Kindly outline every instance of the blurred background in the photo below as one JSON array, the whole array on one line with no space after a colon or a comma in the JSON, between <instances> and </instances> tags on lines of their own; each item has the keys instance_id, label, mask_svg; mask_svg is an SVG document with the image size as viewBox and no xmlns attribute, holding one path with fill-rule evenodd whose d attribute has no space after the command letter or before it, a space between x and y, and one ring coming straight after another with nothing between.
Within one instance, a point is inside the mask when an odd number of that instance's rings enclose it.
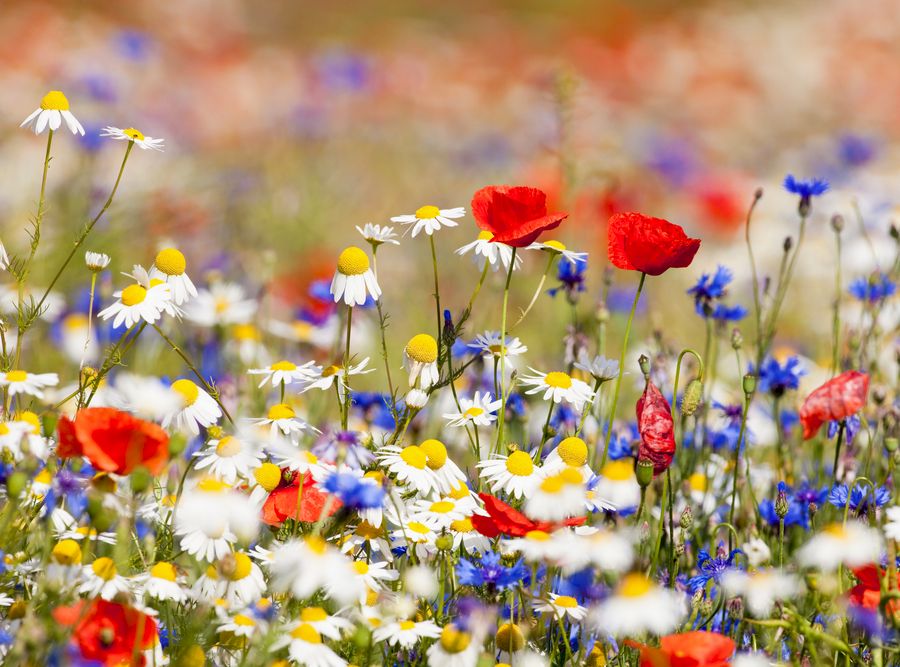
<instances>
[{"instance_id":1,"label":"blurred background","mask_svg":"<svg viewBox=\"0 0 900 667\"><path fill-rule=\"evenodd\" d=\"M557 237L572 249L589 252L588 290L578 305L588 315L596 308L606 259L604 228L610 213L630 209L668 218L704 241L693 267L653 281L646 304L652 323L688 341L704 329L684 289L719 263L734 269L733 301L750 307L743 221L757 186L766 189L753 222L757 258L766 274L777 271L785 236L797 233L796 198L780 188L785 173L828 178L833 190L815 201L809 241L800 260L798 284L789 298L784 342L810 355L827 354L836 244L827 221L837 212L846 218L843 259L846 282L893 262L895 247L887 232L898 200L900 112L900 17L895 0L837 0L758 2L512 1L267 2L232 0L88 2L5 1L0 12L0 124L2 241L12 253L27 245L26 227L36 208L45 139L17 127L49 89L64 90L88 134L78 141L68 134L55 141L49 181L50 207L34 277L46 281L70 238L108 194L124 145L97 137L102 126L135 127L166 142L165 153L134 152L115 204L86 246L114 256L106 292L133 263L149 264L160 245L175 244L185 252L196 283L218 274L245 284L251 293L269 292L276 316L310 304L310 281L331 275L339 249L362 241L353 227L414 211L424 204L467 207L474 190L491 183L530 184L546 190L552 207L572 213ZM416 332L411 320L432 323L428 240L406 236L399 247L386 246L379 272L398 339ZM438 232L445 303L460 311L479 276L470 258L451 254L478 233L470 217L457 228ZM566 300L545 297L530 327L561 337L569 320ZM469 330L497 328L498 274ZM528 255L516 307L524 306L540 276L545 259ZM613 282L628 306L635 276L618 274ZM88 280L82 270L69 270L64 292Z\"/></svg>"}]
</instances>

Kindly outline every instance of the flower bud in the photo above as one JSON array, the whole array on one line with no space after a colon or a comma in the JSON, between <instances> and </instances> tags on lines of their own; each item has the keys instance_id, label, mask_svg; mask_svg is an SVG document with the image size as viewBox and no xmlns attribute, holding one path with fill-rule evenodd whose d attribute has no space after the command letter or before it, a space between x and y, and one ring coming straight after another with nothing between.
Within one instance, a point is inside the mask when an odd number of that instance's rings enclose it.
<instances>
[{"instance_id":1,"label":"flower bud","mask_svg":"<svg viewBox=\"0 0 900 667\"><path fill-rule=\"evenodd\" d=\"M835 214L831 219L831 225L832 229L836 234L840 234L844 228L844 218L839 214Z\"/></svg>"},{"instance_id":2,"label":"flower bud","mask_svg":"<svg viewBox=\"0 0 900 667\"><path fill-rule=\"evenodd\" d=\"M444 551L450 551L453 547L453 537L447 533L441 535L436 538L435 545L439 550Z\"/></svg>"},{"instance_id":3,"label":"flower bud","mask_svg":"<svg viewBox=\"0 0 900 667\"><path fill-rule=\"evenodd\" d=\"M10 605L7 615L7 620L12 621L19 620L25 617L27 610L27 603L23 600L17 600Z\"/></svg>"},{"instance_id":4,"label":"flower bud","mask_svg":"<svg viewBox=\"0 0 900 667\"><path fill-rule=\"evenodd\" d=\"M756 388L757 379L755 375L748 373L743 376L742 381L742 388L745 395L750 396L755 392Z\"/></svg>"},{"instance_id":5,"label":"flower bud","mask_svg":"<svg viewBox=\"0 0 900 667\"><path fill-rule=\"evenodd\" d=\"M895 223L892 222L889 229L889 235L896 241L900 241L900 230Z\"/></svg>"},{"instance_id":6,"label":"flower bud","mask_svg":"<svg viewBox=\"0 0 900 667\"><path fill-rule=\"evenodd\" d=\"M808 510L810 518L810 520L814 518L818 510L818 505L814 502L810 502L808 505Z\"/></svg>"},{"instance_id":7,"label":"flower bud","mask_svg":"<svg viewBox=\"0 0 900 667\"><path fill-rule=\"evenodd\" d=\"M643 490L653 481L654 463L648 459L640 459L637 464L636 475L638 483Z\"/></svg>"},{"instance_id":8,"label":"flower bud","mask_svg":"<svg viewBox=\"0 0 900 667\"><path fill-rule=\"evenodd\" d=\"M169 441L169 454L173 459L183 453L187 444L187 439L183 434L175 432L171 435Z\"/></svg>"},{"instance_id":9,"label":"flower bud","mask_svg":"<svg viewBox=\"0 0 900 667\"><path fill-rule=\"evenodd\" d=\"M688 385L683 396L681 410L683 415L690 416L694 414L699 406L702 396L703 385L699 379L693 379Z\"/></svg>"},{"instance_id":10,"label":"flower bud","mask_svg":"<svg viewBox=\"0 0 900 667\"><path fill-rule=\"evenodd\" d=\"M777 496L774 507L776 515L782 520L787 514L789 510L789 503L788 503L785 491L780 489Z\"/></svg>"},{"instance_id":11,"label":"flower bud","mask_svg":"<svg viewBox=\"0 0 900 667\"><path fill-rule=\"evenodd\" d=\"M744 608L742 599L739 597L735 597L728 602L727 606L728 612L733 619L738 620L742 619L744 615Z\"/></svg>"},{"instance_id":12,"label":"flower bud","mask_svg":"<svg viewBox=\"0 0 900 667\"><path fill-rule=\"evenodd\" d=\"M734 350L739 350L743 345L743 338L741 332L739 328L735 327L732 331L731 336L731 345Z\"/></svg>"},{"instance_id":13,"label":"flower bud","mask_svg":"<svg viewBox=\"0 0 900 667\"><path fill-rule=\"evenodd\" d=\"M10 498L18 498L25 490L28 480L27 474L18 471L11 474L7 479L7 493Z\"/></svg>"},{"instance_id":14,"label":"flower bud","mask_svg":"<svg viewBox=\"0 0 900 667\"><path fill-rule=\"evenodd\" d=\"M680 527L684 530L691 530L693 523L693 515L692 510L690 504L684 508L681 514L680 521L679 520Z\"/></svg>"},{"instance_id":15,"label":"flower bud","mask_svg":"<svg viewBox=\"0 0 900 667\"><path fill-rule=\"evenodd\" d=\"M762 187L759 187L755 190L754 195L754 199L757 200L761 199L763 195L764 191Z\"/></svg>"},{"instance_id":16,"label":"flower bud","mask_svg":"<svg viewBox=\"0 0 900 667\"><path fill-rule=\"evenodd\" d=\"M134 493L141 493L149 488L153 481L153 477L148 469L144 466L138 466L131 472L130 481L131 488Z\"/></svg>"},{"instance_id":17,"label":"flower bud","mask_svg":"<svg viewBox=\"0 0 900 667\"><path fill-rule=\"evenodd\" d=\"M509 653L513 653L522 649L525 644L525 638L523 632L517 624L507 622L499 626L496 633L496 647L500 650Z\"/></svg>"},{"instance_id":18,"label":"flower bud","mask_svg":"<svg viewBox=\"0 0 900 667\"><path fill-rule=\"evenodd\" d=\"M898 439L894 437L889 437L884 439L884 445L887 451L892 453L898 450Z\"/></svg>"},{"instance_id":19,"label":"flower bud","mask_svg":"<svg viewBox=\"0 0 900 667\"><path fill-rule=\"evenodd\" d=\"M783 250L786 255L789 252L793 246L793 240L791 236L786 236L783 242Z\"/></svg>"},{"instance_id":20,"label":"flower bud","mask_svg":"<svg viewBox=\"0 0 900 667\"><path fill-rule=\"evenodd\" d=\"M207 427L207 432L210 439L215 440L221 439L224 435L224 431L220 426L216 425L211 425Z\"/></svg>"},{"instance_id":21,"label":"flower bud","mask_svg":"<svg viewBox=\"0 0 900 667\"><path fill-rule=\"evenodd\" d=\"M649 379L650 369L650 360L646 355L642 354L639 358L639 364L641 371L645 378L645 379Z\"/></svg>"}]
</instances>

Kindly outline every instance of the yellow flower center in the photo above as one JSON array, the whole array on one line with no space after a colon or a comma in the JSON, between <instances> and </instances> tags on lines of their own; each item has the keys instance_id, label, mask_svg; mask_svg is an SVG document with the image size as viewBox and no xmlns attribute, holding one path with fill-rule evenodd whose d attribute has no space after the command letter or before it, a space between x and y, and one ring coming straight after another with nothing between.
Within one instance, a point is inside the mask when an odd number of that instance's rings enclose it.
<instances>
[{"instance_id":1,"label":"yellow flower center","mask_svg":"<svg viewBox=\"0 0 900 667\"><path fill-rule=\"evenodd\" d=\"M322 377L331 377L339 373L342 369L340 366L332 365L323 369L322 373Z\"/></svg>"},{"instance_id":2,"label":"yellow flower center","mask_svg":"<svg viewBox=\"0 0 900 667\"><path fill-rule=\"evenodd\" d=\"M424 451L427 457L427 463L428 467L434 470L440 470L446 462L448 457L446 448L443 443L435 439L429 439L422 442L419 446L422 451Z\"/></svg>"},{"instance_id":3,"label":"yellow flower center","mask_svg":"<svg viewBox=\"0 0 900 667\"><path fill-rule=\"evenodd\" d=\"M462 519L451 522L450 527L453 530L457 532L464 533L472 532L474 528L471 519L468 517Z\"/></svg>"},{"instance_id":4,"label":"yellow flower center","mask_svg":"<svg viewBox=\"0 0 900 667\"><path fill-rule=\"evenodd\" d=\"M476 406L474 406L467 409L463 414L468 417L475 418L480 416L485 413L484 409Z\"/></svg>"},{"instance_id":5,"label":"yellow flower center","mask_svg":"<svg viewBox=\"0 0 900 667\"><path fill-rule=\"evenodd\" d=\"M545 375L544 381L546 385L551 387L567 389L571 387L572 381L570 376L564 372L554 371Z\"/></svg>"},{"instance_id":6,"label":"yellow flower center","mask_svg":"<svg viewBox=\"0 0 900 667\"><path fill-rule=\"evenodd\" d=\"M707 477L703 473L695 472L688 479L691 490L701 492L705 492L707 488Z\"/></svg>"},{"instance_id":7,"label":"yellow flower center","mask_svg":"<svg viewBox=\"0 0 900 667\"><path fill-rule=\"evenodd\" d=\"M49 484L52 480L52 473L48 469L44 468L34 477L34 482L40 484Z\"/></svg>"},{"instance_id":8,"label":"yellow flower center","mask_svg":"<svg viewBox=\"0 0 900 667\"><path fill-rule=\"evenodd\" d=\"M431 363L436 361L438 351L436 339L428 334L423 334L416 335L409 340L405 349L408 356L415 361L422 363Z\"/></svg>"},{"instance_id":9,"label":"yellow flower center","mask_svg":"<svg viewBox=\"0 0 900 667\"><path fill-rule=\"evenodd\" d=\"M14 420L16 421L29 423L32 427L32 432L35 434L40 434L41 430L41 421L37 414L31 411L24 411L14 414Z\"/></svg>"},{"instance_id":10,"label":"yellow flower center","mask_svg":"<svg viewBox=\"0 0 900 667\"><path fill-rule=\"evenodd\" d=\"M300 615L301 621L308 623L325 621L328 615L324 609L320 607L308 607L301 610Z\"/></svg>"},{"instance_id":11,"label":"yellow flower center","mask_svg":"<svg viewBox=\"0 0 900 667\"><path fill-rule=\"evenodd\" d=\"M634 472L632 466L624 460L616 460L605 465L601 472L602 477L615 481L626 481L634 478Z\"/></svg>"},{"instance_id":12,"label":"yellow flower center","mask_svg":"<svg viewBox=\"0 0 900 667\"><path fill-rule=\"evenodd\" d=\"M176 571L173 565L167 562L159 562L152 567L150 573L151 577L166 580L172 582L176 582Z\"/></svg>"},{"instance_id":13,"label":"yellow flower center","mask_svg":"<svg viewBox=\"0 0 900 667\"><path fill-rule=\"evenodd\" d=\"M74 540L68 538L57 543L52 550L52 557L58 564L70 566L81 562L82 556L82 551L79 544Z\"/></svg>"},{"instance_id":14,"label":"yellow flower center","mask_svg":"<svg viewBox=\"0 0 900 667\"><path fill-rule=\"evenodd\" d=\"M578 606L577 600L573 597L569 596L559 596L554 600L554 604L559 607L568 608L574 608Z\"/></svg>"},{"instance_id":15,"label":"yellow flower center","mask_svg":"<svg viewBox=\"0 0 900 667\"><path fill-rule=\"evenodd\" d=\"M230 488L230 485L211 477L208 477L200 481L196 488L201 491L216 493L224 491Z\"/></svg>"},{"instance_id":16,"label":"yellow flower center","mask_svg":"<svg viewBox=\"0 0 900 667\"><path fill-rule=\"evenodd\" d=\"M142 286L138 284L133 284L123 289L120 299L123 305L128 307L136 305L144 301L148 291Z\"/></svg>"},{"instance_id":17,"label":"yellow flower center","mask_svg":"<svg viewBox=\"0 0 900 667\"><path fill-rule=\"evenodd\" d=\"M219 457L228 458L235 456L240 453L242 449L240 441L233 436L226 436L220 439L216 447L216 453Z\"/></svg>"},{"instance_id":18,"label":"yellow flower center","mask_svg":"<svg viewBox=\"0 0 900 667\"><path fill-rule=\"evenodd\" d=\"M265 462L254 471L254 477L258 484L263 487L266 491L270 492L276 488L280 482L281 478L281 471L279 467L274 464L269 462Z\"/></svg>"},{"instance_id":19,"label":"yellow flower center","mask_svg":"<svg viewBox=\"0 0 900 667\"><path fill-rule=\"evenodd\" d=\"M544 542L549 541L550 536L547 532L540 530L531 530L526 533L525 538L533 541Z\"/></svg>"},{"instance_id":20,"label":"yellow flower center","mask_svg":"<svg viewBox=\"0 0 900 667\"><path fill-rule=\"evenodd\" d=\"M467 633L457 630L453 625L448 625L443 628L440 638L441 647L448 653L453 654L458 654L465 650L469 645L471 641L471 636Z\"/></svg>"},{"instance_id":21,"label":"yellow flower center","mask_svg":"<svg viewBox=\"0 0 900 667\"><path fill-rule=\"evenodd\" d=\"M556 476L549 477L543 480L540 485L541 491L551 494L555 494L560 492L563 486L564 482L563 478L559 475L554 475Z\"/></svg>"},{"instance_id":22,"label":"yellow flower center","mask_svg":"<svg viewBox=\"0 0 900 667\"><path fill-rule=\"evenodd\" d=\"M234 624L239 626L252 627L256 625L256 622L251 618L243 614L238 614L234 616L233 621Z\"/></svg>"},{"instance_id":23,"label":"yellow flower center","mask_svg":"<svg viewBox=\"0 0 900 667\"><path fill-rule=\"evenodd\" d=\"M403 620L399 624L400 629L406 631L411 630L415 628L415 622L407 620Z\"/></svg>"},{"instance_id":24,"label":"yellow flower center","mask_svg":"<svg viewBox=\"0 0 900 667\"><path fill-rule=\"evenodd\" d=\"M376 538L381 535L382 530L363 520L357 527L355 531L357 535L367 540L370 540Z\"/></svg>"},{"instance_id":25,"label":"yellow flower center","mask_svg":"<svg viewBox=\"0 0 900 667\"><path fill-rule=\"evenodd\" d=\"M338 259L338 271L343 274L349 276L362 274L369 270L369 259L366 253L358 247L354 246L350 246L343 250Z\"/></svg>"},{"instance_id":26,"label":"yellow flower center","mask_svg":"<svg viewBox=\"0 0 900 667\"><path fill-rule=\"evenodd\" d=\"M847 534L846 529L841 524L837 523L833 523L826 526L822 531L833 537L840 539L846 538Z\"/></svg>"},{"instance_id":27,"label":"yellow flower center","mask_svg":"<svg viewBox=\"0 0 900 667\"><path fill-rule=\"evenodd\" d=\"M232 331L235 339L241 341L247 341L260 340L261 336L259 331L253 324L238 324L233 327Z\"/></svg>"},{"instance_id":28,"label":"yellow flower center","mask_svg":"<svg viewBox=\"0 0 900 667\"><path fill-rule=\"evenodd\" d=\"M431 219L435 218L440 214L440 210L438 207L431 205L426 205L421 207L416 210L415 215L417 219Z\"/></svg>"},{"instance_id":29,"label":"yellow flower center","mask_svg":"<svg viewBox=\"0 0 900 667\"><path fill-rule=\"evenodd\" d=\"M438 501L431 504L429 509L432 512L440 514L445 514L451 511L455 508L455 504L451 502L447 501Z\"/></svg>"},{"instance_id":30,"label":"yellow flower center","mask_svg":"<svg viewBox=\"0 0 900 667\"><path fill-rule=\"evenodd\" d=\"M302 623L292 630L290 634L292 638L301 640L308 643L315 644L319 644L322 642L320 634L314 627L307 623Z\"/></svg>"},{"instance_id":31,"label":"yellow flower center","mask_svg":"<svg viewBox=\"0 0 900 667\"><path fill-rule=\"evenodd\" d=\"M518 450L511 453L506 460L506 469L513 475L525 477L529 476L533 473L534 465L530 456L524 452Z\"/></svg>"},{"instance_id":32,"label":"yellow flower center","mask_svg":"<svg viewBox=\"0 0 900 667\"><path fill-rule=\"evenodd\" d=\"M94 574L98 577L106 581L112 580L117 575L117 569L112 559L107 557L100 557L93 562L91 567Z\"/></svg>"},{"instance_id":33,"label":"yellow flower center","mask_svg":"<svg viewBox=\"0 0 900 667\"><path fill-rule=\"evenodd\" d=\"M568 466L557 474L558 477L564 484L577 485L584 483L584 478L579 468Z\"/></svg>"},{"instance_id":34,"label":"yellow flower center","mask_svg":"<svg viewBox=\"0 0 900 667\"><path fill-rule=\"evenodd\" d=\"M244 553L239 552L234 554L234 569L229 578L233 581L237 581L245 578L250 575L252 562L250 558Z\"/></svg>"},{"instance_id":35,"label":"yellow flower center","mask_svg":"<svg viewBox=\"0 0 900 667\"><path fill-rule=\"evenodd\" d=\"M353 566L357 574L361 575L365 575L369 573L369 568L368 564L364 561L354 561Z\"/></svg>"},{"instance_id":36,"label":"yellow flower center","mask_svg":"<svg viewBox=\"0 0 900 667\"><path fill-rule=\"evenodd\" d=\"M409 523L408 522L407 527L410 531L421 534L427 534L431 530L421 522L413 521Z\"/></svg>"},{"instance_id":37,"label":"yellow flower center","mask_svg":"<svg viewBox=\"0 0 900 667\"><path fill-rule=\"evenodd\" d=\"M140 131L135 128L131 127L122 130L123 134L130 138L132 140L142 141L145 139L145 135Z\"/></svg>"},{"instance_id":38,"label":"yellow flower center","mask_svg":"<svg viewBox=\"0 0 900 667\"><path fill-rule=\"evenodd\" d=\"M633 573L625 576L622 581L619 587L619 594L626 597L640 597L648 593L652 587L651 581L646 576L639 574Z\"/></svg>"},{"instance_id":39,"label":"yellow flower center","mask_svg":"<svg viewBox=\"0 0 900 667\"><path fill-rule=\"evenodd\" d=\"M326 551L327 545L324 539L318 536L308 536L305 541L308 548L319 556L324 555Z\"/></svg>"},{"instance_id":40,"label":"yellow flower center","mask_svg":"<svg viewBox=\"0 0 900 667\"><path fill-rule=\"evenodd\" d=\"M549 240L544 242L545 246L559 252L566 250L566 246L562 243L556 240Z\"/></svg>"},{"instance_id":41,"label":"yellow flower center","mask_svg":"<svg viewBox=\"0 0 900 667\"><path fill-rule=\"evenodd\" d=\"M427 459L427 455L420 446L410 445L401 450L400 457L407 465L421 470L426 467Z\"/></svg>"},{"instance_id":42,"label":"yellow flower center","mask_svg":"<svg viewBox=\"0 0 900 667\"><path fill-rule=\"evenodd\" d=\"M40 105L41 109L48 110L66 111L70 109L69 102L64 94L60 91L49 91L42 99Z\"/></svg>"},{"instance_id":43,"label":"yellow flower center","mask_svg":"<svg viewBox=\"0 0 900 667\"><path fill-rule=\"evenodd\" d=\"M488 231L481 231L478 235L478 240L483 241L490 241L494 236L492 232Z\"/></svg>"},{"instance_id":44,"label":"yellow flower center","mask_svg":"<svg viewBox=\"0 0 900 667\"><path fill-rule=\"evenodd\" d=\"M172 247L161 250L157 255L154 262L157 268L163 273L167 275L174 276L182 275L186 269L186 260L184 255L178 250Z\"/></svg>"},{"instance_id":45,"label":"yellow flower center","mask_svg":"<svg viewBox=\"0 0 900 667\"><path fill-rule=\"evenodd\" d=\"M297 366L293 363L289 361L283 360L270 365L270 370L275 371L291 371L296 370Z\"/></svg>"},{"instance_id":46,"label":"yellow flower center","mask_svg":"<svg viewBox=\"0 0 900 667\"><path fill-rule=\"evenodd\" d=\"M63 322L63 327L68 331L79 331L87 325L88 319L86 315L79 313L74 313L67 316L66 317Z\"/></svg>"},{"instance_id":47,"label":"yellow flower center","mask_svg":"<svg viewBox=\"0 0 900 667\"><path fill-rule=\"evenodd\" d=\"M8 424L6 423L0 423L0 435L5 435L9 434L10 430Z\"/></svg>"},{"instance_id":48,"label":"yellow flower center","mask_svg":"<svg viewBox=\"0 0 900 667\"><path fill-rule=\"evenodd\" d=\"M271 406L267 414L267 419L272 420L290 419L295 417L295 412L289 405L281 403Z\"/></svg>"},{"instance_id":49,"label":"yellow flower center","mask_svg":"<svg viewBox=\"0 0 900 667\"><path fill-rule=\"evenodd\" d=\"M6 373L6 380L11 383L16 382L23 382L27 379L28 375L27 371L19 370L13 370Z\"/></svg>"},{"instance_id":50,"label":"yellow flower center","mask_svg":"<svg viewBox=\"0 0 900 667\"><path fill-rule=\"evenodd\" d=\"M452 499L458 500L466 498L471 494L468 488L465 483L460 483L459 486L452 489L449 495Z\"/></svg>"},{"instance_id":51,"label":"yellow flower center","mask_svg":"<svg viewBox=\"0 0 900 667\"><path fill-rule=\"evenodd\" d=\"M184 407L188 407L194 404L198 398L199 394L199 388L194 382L188 379L178 379L171 386L172 390L179 394L183 399Z\"/></svg>"},{"instance_id":52,"label":"yellow flower center","mask_svg":"<svg viewBox=\"0 0 900 667\"><path fill-rule=\"evenodd\" d=\"M517 624L507 622L498 627L495 638L497 648L508 653L513 653L522 649L525 645L525 638L523 632Z\"/></svg>"},{"instance_id":53,"label":"yellow flower center","mask_svg":"<svg viewBox=\"0 0 900 667\"><path fill-rule=\"evenodd\" d=\"M581 466L585 464L588 454L587 444L580 438L574 436L566 438L559 443L557 450L558 455L567 465L574 466Z\"/></svg>"}]
</instances>

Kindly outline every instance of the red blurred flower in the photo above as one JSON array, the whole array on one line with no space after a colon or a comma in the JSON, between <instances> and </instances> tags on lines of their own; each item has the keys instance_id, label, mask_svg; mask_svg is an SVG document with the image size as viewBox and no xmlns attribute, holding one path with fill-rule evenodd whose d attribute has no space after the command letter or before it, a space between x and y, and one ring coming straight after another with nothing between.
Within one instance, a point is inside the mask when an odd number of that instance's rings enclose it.
<instances>
[{"instance_id":1,"label":"red blurred flower","mask_svg":"<svg viewBox=\"0 0 900 667\"><path fill-rule=\"evenodd\" d=\"M287 519L291 518L304 522L314 523L321 518L327 518L333 514L342 506L342 502L336 497L320 491L316 486L311 474L306 474L303 481L302 494L298 499L300 475L295 476L291 483L280 486L271 492L264 503L262 510L262 521L268 525L279 526Z\"/></svg>"},{"instance_id":2,"label":"red blurred flower","mask_svg":"<svg viewBox=\"0 0 900 667\"><path fill-rule=\"evenodd\" d=\"M128 413L111 408L100 407L81 409L76 415L74 421L64 416L60 420L58 427L59 438L58 455L64 458L86 456L96 469L123 475L129 474L136 466L144 466L154 475L160 473L168 460L168 434L156 424L139 419Z\"/></svg>"},{"instance_id":3,"label":"red blurred flower","mask_svg":"<svg viewBox=\"0 0 900 667\"><path fill-rule=\"evenodd\" d=\"M587 517L578 517L567 519L561 524L555 524L547 522L536 522L497 498L488 494L482 493L478 495L484 503L484 509L488 512L488 516L473 514L471 518L473 527L480 533L490 538L496 537L501 534L514 537L522 537L531 531L552 532L561 525L570 526L582 525Z\"/></svg>"},{"instance_id":4,"label":"red blurred flower","mask_svg":"<svg viewBox=\"0 0 900 667\"><path fill-rule=\"evenodd\" d=\"M641 441L638 453L638 460L650 460L654 466L654 475L658 475L666 470L672 463L676 447L674 436L674 424L669 403L658 389L652 382L648 382L643 394L636 404L636 414Z\"/></svg>"},{"instance_id":5,"label":"red blurred flower","mask_svg":"<svg viewBox=\"0 0 900 667\"><path fill-rule=\"evenodd\" d=\"M568 217L567 213L547 214L546 196L543 191L532 187L502 185L485 187L475 193L471 202L471 208L478 227L493 234L492 241L499 242L516 247L525 247L533 243L542 232L556 227Z\"/></svg>"},{"instance_id":6,"label":"red blurred flower","mask_svg":"<svg viewBox=\"0 0 900 667\"><path fill-rule=\"evenodd\" d=\"M851 603L875 611L879 610L882 598L881 581L885 573L884 569L877 567L874 563L852 570L858 580L857 584L849 590L848 597ZM900 614L900 600L892 599L888 603L886 608L888 612L896 617ZM897 573L895 585L900 589L900 573Z\"/></svg>"},{"instance_id":7,"label":"red blurred flower","mask_svg":"<svg viewBox=\"0 0 900 667\"><path fill-rule=\"evenodd\" d=\"M608 258L616 267L626 270L633 270L656 276L671 268L683 268L690 265L700 245L700 240L687 237L682 228L665 220L633 212L615 214L610 217L608 231Z\"/></svg>"},{"instance_id":8,"label":"red blurred flower","mask_svg":"<svg viewBox=\"0 0 900 667\"><path fill-rule=\"evenodd\" d=\"M809 439L815 435L823 423L833 420L840 421L852 415L861 409L866 401L869 383L869 375L858 371L847 371L833 378L812 392L806 399L800 409L799 414L803 429L803 439Z\"/></svg>"},{"instance_id":9,"label":"red blurred flower","mask_svg":"<svg viewBox=\"0 0 900 667\"><path fill-rule=\"evenodd\" d=\"M736 646L733 640L719 633L702 631L691 631L684 633L669 635L661 638L659 648L652 648L633 641L626 641L627 645L641 649L641 667L728 667Z\"/></svg>"},{"instance_id":10,"label":"red blurred flower","mask_svg":"<svg viewBox=\"0 0 900 667\"><path fill-rule=\"evenodd\" d=\"M53 616L57 623L66 626L75 626L73 639L85 659L98 661L109 667L121 667L125 665L145 665L141 652L153 646L157 635L156 623L153 618L131 607L117 603L97 599L92 601L81 601L70 607L59 607L53 610ZM137 659L132 660L137 646Z\"/></svg>"}]
</instances>

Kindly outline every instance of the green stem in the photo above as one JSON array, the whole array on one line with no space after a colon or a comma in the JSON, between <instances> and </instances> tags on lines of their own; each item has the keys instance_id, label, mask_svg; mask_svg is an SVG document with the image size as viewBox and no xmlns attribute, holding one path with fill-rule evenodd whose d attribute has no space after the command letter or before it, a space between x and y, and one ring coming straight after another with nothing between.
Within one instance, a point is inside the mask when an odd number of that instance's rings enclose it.
<instances>
[{"instance_id":1,"label":"green stem","mask_svg":"<svg viewBox=\"0 0 900 667\"><path fill-rule=\"evenodd\" d=\"M499 425L495 449L499 452L503 444L503 438L505 426L506 405L507 397L507 385L505 373L505 366L506 352L505 347L507 331L507 315L509 288L516 258L517 248L513 246L512 257L511 257L504 288L501 320L500 343L500 369L501 403L499 417Z\"/></svg>"},{"instance_id":2,"label":"green stem","mask_svg":"<svg viewBox=\"0 0 900 667\"><path fill-rule=\"evenodd\" d=\"M429 238L433 265L434 285L434 293L436 309L436 335L438 347L438 354L437 358L440 359L442 355L443 340L442 331L442 320L439 288L437 258L434 240L434 235L430 235Z\"/></svg>"},{"instance_id":3,"label":"green stem","mask_svg":"<svg viewBox=\"0 0 900 667\"><path fill-rule=\"evenodd\" d=\"M349 379L350 371L350 346L353 306L348 306L346 326L346 337L344 358L343 362L344 368L344 372L345 394L344 403L341 407L341 418L342 430L347 430L351 400L352 402Z\"/></svg>"},{"instance_id":4,"label":"green stem","mask_svg":"<svg viewBox=\"0 0 900 667\"><path fill-rule=\"evenodd\" d=\"M735 446L734 465L732 484L732 492L728 523L733 526L737 494L737 484L739 473L739 465L741 448L743 443L749 409L750 397L745 395L742 411L741 422L737 441ZM729 552L733 546L732 537L729 535Z\"/></svg>"}]
</instances>

